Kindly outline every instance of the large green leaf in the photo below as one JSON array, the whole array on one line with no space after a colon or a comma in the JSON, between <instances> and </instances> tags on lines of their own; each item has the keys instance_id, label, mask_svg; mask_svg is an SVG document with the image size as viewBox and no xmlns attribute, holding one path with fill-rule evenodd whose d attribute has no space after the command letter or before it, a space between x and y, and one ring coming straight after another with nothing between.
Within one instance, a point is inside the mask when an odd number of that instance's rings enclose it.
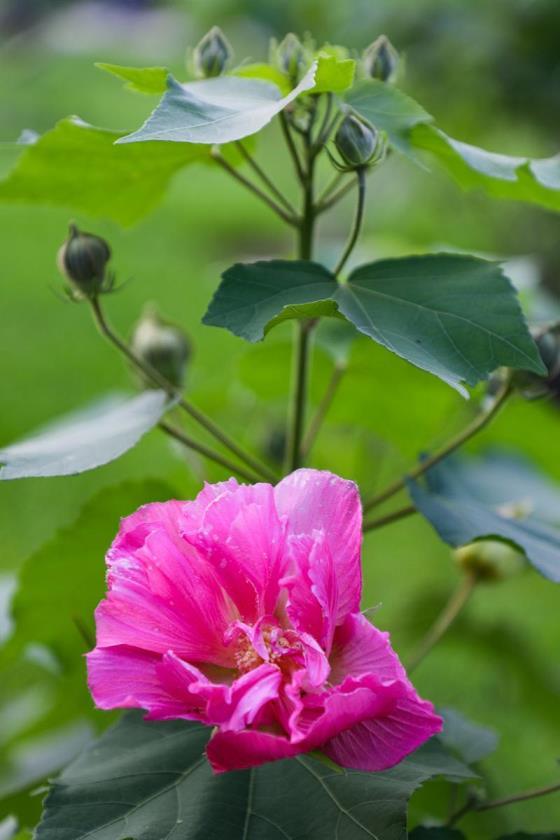
<instances>
[{"instance_id":1,"label":"large green leaf","mask_svg":"<svg viewBox=\"0 0 560 840\"><path fill-rule=\"evenodd\" d=\"M444 827L429 827L419 826L412 831L409 836L411 840L466 840L465 835L457 829Z\"/></svg>"},{"instance_id":2,"label":"large green leaf","mask_svg":"<svg viewBox=\"0 0 560 840\"><path fill-rule=\"evenodd\" d=\"M338 772L309 757L273 763L251 770L214 776L203 754L210 729L180 720L157 724L144 722L138 713L129 713L60 775L46 801L44 816L36 834L37 840L106 840L160 840L165 837L181 840L265 840L274 837L296 840L329 840L343 837L347 840L403 840L406 836L406 814L408 798L424 782L440 774L461 782L472 775L464 765L447 755L436 741L430 743L392 770L381 773Z\"/></svg>"},{"instance_id":3,"label":"large green leaf","mask_svg":"<svg viewBox=\"0 0 560 840\"><path fill-rule=\"evenodd\" d=\"M417 366L434 374L465 394L462 382L474 385L502 364L543 373L544 368L528 330L511 284L496 263L462 255L436 254L380 261L357 268L345 284L339 284L331 273L316 263L277 261L232 266L223 276L223 280L204 318L204 323L224 327L250 341L257 341L275 324L288 318L305 318L340 313L359 330L383 346Z\"/></svg>"},{"instance_id":4,"label":"large green leaf","mask_svg":"<svg viewBox=\"0 0 560 840\"><path fill-rule=\"evenodd\" d=\"M110 218L123 225L132 224L154 207L161 199L173 175L184 166L197 160L208 159L209 147L193 145L187 148L174 144L148 143L141 146L116 146L115 142L124 133L97 128L87 124L76 118L68 118L59 122L56 127L25 148L13 169L0 184L0 201L50 204L59 205L94 216Z\"/></svg>"},{"instance_id":5,"label":"large green leaf","mask_svg":"<svg viewBox=\"0 0 560 840\"><path fill-rule=\"evenodd\" d=\"M139 130L118 140L119 145L154 140L201 144L222 144L241 139L259 131L278 113L301 94L314 87L316 64L313 65L299 84L284 97L275 85L258 79L235 76L222 76L189 83L182 85L169 75L166 93L153 113Z\"/></svg>"},{"instance_id":6,"label":"large green leaf","mask_svg":"<svg viewBox=\"0 0 560 840\"><path fill-rule=\"evenodd\" d=\"M532 202L556 211L560 211L560 155L545 159L533 159L521 156L508 156L491 152L455 139L445 134L434 122L432 117L416 102L394 86L373 79L361 81L346 96L346 103L362 116L386 132L392 145L419 163L424 164L424 157L419 154L426 151L443 166L464 189L481 189L495 197Z\"/></svg>"},{"instance_id":7,"label":"large green leaf","mask_svg":"<svg viewBox=\"0 0 560 840\"><path fill-rule=\"evenodd\" d=\"M0 449L0 479L10 479L72 475L96 468L115 459L133 447L145 433L155 426L169 407L169 397L164 391L144 391L130 398L113 397L97 402L78 412L58 420L24 440Z\"/></svg>"},{"instance_id":8,"label":"large green leaf","mask_svg":"<svg viewBox=\"0 0 560 840\"><path fill-rule=\"evenodd\" d=\"M167 84L167 79L169 72L166 67L156 66L139 68L99 62L95 66L125 81L127 89L146 94L161 94L165 92Z\"/></svg>"},{"instance_id":9,"label":"large green leaf","mask_svg":"<svg viewBox=\"0 0 560 840\"><path fill-rule=\"evenodd\" d=\"M449 458L428 471L425 481L409 481L408 488L414 504L433 526L443 540L453 546L461 546L478 539L496 537L518 546L537 570L546 577L560 583L560 528L551 526L547 514L539 515L538 496L535 492L536 481L534 472L529 472L527 482L524 477L529 471L516 461L512 462L500 473L504 458L490 456L490 460ZM498 485L500 474L504 477L500 492ZM543 490L550 482L543 478ZM516 462L518 466L516 481L514 478ZM524 509L526 513L525 518L519 518Z\"/></svg>"}]
</instances>

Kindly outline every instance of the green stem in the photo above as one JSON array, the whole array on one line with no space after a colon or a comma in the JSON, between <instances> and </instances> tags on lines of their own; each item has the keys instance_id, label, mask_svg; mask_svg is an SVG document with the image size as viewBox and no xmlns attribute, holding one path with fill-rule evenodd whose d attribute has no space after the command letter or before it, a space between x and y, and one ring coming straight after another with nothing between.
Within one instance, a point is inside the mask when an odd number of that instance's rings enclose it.
<instances>
[{"instance_id":1,"label":"green stem","mask_svg":"<svg viewBox=\"0 0 560 840\"><path fill-rule=\"evenodd\" d=\"M445 634L453 623L471 596L478 581L478 577L473 574L463 574L458 586L434 623L417 647L406 667L409 674L423 661L426 656Z\"/></svg>"},{"instance_id":2,"label":"green stem","mask_svg":"<svg viewBox=\"0 0 560 840\"><path fill-rule=\"evenodd\" d=\"M417 513L417 509L412 505L410 505L394 511L378 518L364 522L363 527L363 531L364 533L393 523L416 513Z\"/></svg>"},{"instance_id":3,"label":"green stem","mask_svg":"<svg viewBox=\"0 0 560 840\"><path fill-rule=\"evenodd\" d=\"M305 174L301 160L297 149L284 111L280 112L280 124L287 146L293 161L297 176L302 183L305 181Z\"/></svg>"},{"instance_id":4,"label":"green stem","mask_svg":"<svg viewBox=\"0 0 560 840\"><path fill-rule=\"evenodd\" d=\"M158 425L161 430L181 443L185 446L197 452L206 458L213 461L227 470L252 483L258 482L260 480L258 475L252 474L234 463L214 450L197 441L189 436L181 430L174 427L164 421L160 421Z\"/></svg>"},{"instance_id":5,"label":"green stem","mask_svg":"<svg viewBox=\"0 0 560 840\"><path fill-rule=\"evenodd\" d=\"M253 193L280 217L283 221L292 226L298 226L298 218L291 213L288 213L278 204L257 186L247 179L225 160L218 150L212 151L212 158L229 174L242 185Z\"/></svg>"},{"instance_id":6,"label":"green stem","mask_svg":"<svg viewBox=\"0 0 560 840\"><path fill-rule=\"evenodd\" d=\"M199 409L183 397L178 390L156 370L137 356L129 347L112 329L106 319L99 300L95 298L90 300L91 310L100 333L110 341L134 366L148 377L152 382L177 400L177 404L211 435L234 454L257 474L266 480L274 483L278 480L275 473L244 450Z\"/></svg>"},{"instance_id":7,"label":"green stem","mask_svg":"<svg viewBox=\"0 0 560 840\"><path fill-rule=\"evenodd\" d=\"M357 179L351 179L338 190L328 198L326 198L319 203L316 209L317 215L320 215L328 210L349 193L357 184ZM332 184L327 191L332 192Z\"/></svg>"},{"instance_id":8,"label":"green stem","mask_svg":"<svg viewBox=\"0 0 560 840\"><path fill-rule=\"evenodd\" d=\"M262 182L291 215L296 218L298 213L290 202L276 186L264 170L247 150L241 141L237 141L236 145L245 160Z\"/></svg>"},{"instance_id":9,"label":"green stem","mask_svg":"<svg viewBox=\"0 0 560 840\"><path fill-rule=\"evenodd\" d=\"M552 785L520 792L520 793L494 800L483 802L471 798L457 811L451 816L447 823L448 826L454 826L460 819L471 811L478 812L489 810L506 806L552 794L560 791L560 783L556 783Z\"/></svg>"},{"instance_id":10,"label":"green stem","mask_svg":"<svg viewBox=\"0 0 560 840\"><path fill-rule=\"evenodd\" d=\"M342 270L352 252L360 233L363 221L365 205L366 179L365 169L362 167L356 170L356 174L358 185L358 198L355 216L353 226L348 241L344 250L334 271L334 275L338 275Z\"/></svg>"},{"instance_id":11,"label":"green stem","mask_svg":"<svg viewBox=\"0 0 560 840\"><path fill-rule=\"evenodd\" d=\"M337 364L334 368L333 372L324 395L311 421L307 432L303 440L301 447L302 459L308 455L312 448L322 424L328 412L336 394L337 390L346 370L346 364Z\"/></svg>"},{"instance_id":12,"label":"green stem","mask_svg":"<svg viewBox=\"0 0 560 840\"><path fill-rule=\"evenodd\" d=\"M496 415L512 392L509 375L488 409L481 411L478 415L465 429L455 436L439 450L410 470L406 476L395 481L383 491L364 503L364 511L368 511L386 501L405 487L407 479L416 479L459 448L487 425Z\"/></svg>"}]
</instances>

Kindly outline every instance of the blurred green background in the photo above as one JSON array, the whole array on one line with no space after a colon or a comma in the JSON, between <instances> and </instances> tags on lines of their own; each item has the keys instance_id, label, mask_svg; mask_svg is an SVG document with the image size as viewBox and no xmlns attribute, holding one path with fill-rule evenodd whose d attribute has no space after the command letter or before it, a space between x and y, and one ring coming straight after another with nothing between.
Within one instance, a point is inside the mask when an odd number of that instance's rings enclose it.
<instances>
[{"instance_id":1,"label":"blurred green background","mask_svg":"<svg viewBox=\"0 0 560 840\"><path fill-rule=\"evenodd\" d=\"M4 2L0 9L0 167L3 175L18 155L12 143L24 128L44 132L61 117L74 113L97 126L134 129L150 111L152 99L124 92L117 81L93 68L94 60L135 65L166 64L180 77L186 50L215 22L220 24L234 45L237 60L266 58L268 39L293 31L360 50L384 31L407 59L404 88L423 104L453 136L499 152L545 156L558 152L560 100L560 5L557 0L413 0L346 0L264 3L259 0L196 0L189 2L58 3L46 0ZM132 388L126 368L96 334L85 308L60 301L55 256L70 218L110 240L119 278L131 281L105 304L116 327L127 334L146 301L156 301L163 313L185 326L196 346L188 387L192 398L247 444L264 452L284 421L290 366L290 326L279 328L262 345L248 346L227 333L199 325L221 271L237 259L289 255L294 243L274 218L221 172L192 166L176 178L162 206L131 230L48 207L0 205L2 410L0 414L0 446L107 392ZM485 765L490 789L495 796L553 781L560 752L559 590L531 571L507 583L480 589L456 627L417 671L418 688L440 705L450 705L501 732L500 750ZM524 287L537 283L553 294L560 288L559 218L537 208L462 193L442 173L422 171L403 159L392 158L371 180L368 221L355 260L446 246L509 258ZM357 341L348 374L313 455L312 463L360 480L370 491L407 466L419 452L440 442L469 416L469 407L448 387L365 341ZM6 600L23 561L62 526L72 522L92 494L128 479L161 478L187 499L198 490L203 476L214 480L223 474L182 453L155 431L123 458L94 472L75 477L0 484L0 597ZM365 607L383 604L374 621L392 632L395 647L405 655L433 618L457 579L448 551L421 520L411 520L365 537ZM517 401L474 447L500 442L524 452L560 481L557 407L551 403L528 404ZM21 712L22 685L40 695L42 679L53 679L27 652L25 660L9 666L0 689L0 748L6 747L6 760L0 759L0 792L6 791L20 745L33 767L33 730L24 722L10 732L15 703ZM505 809L463 824L477 840L516 830L554 830L560 825L560 800L554 797ZM321 223L319 253L329 260L344 241L353 209L351 198ZM258 156L289 191L291 173L274 126L259 139ZM0 818L14 812L28 825L39 817L40 796L8 795L0 803ZM317 405L329 376L330 360L316 349L310 398ZM440 790L415 797L410 814L442 814ZM84 689L71 712L77 718L91 713ZM78 656L84 646L71 622L68 627ZM78 577L81 557L67 573ZM29 772L30 791L41 778Z\"/></svg>"}]
</instances>

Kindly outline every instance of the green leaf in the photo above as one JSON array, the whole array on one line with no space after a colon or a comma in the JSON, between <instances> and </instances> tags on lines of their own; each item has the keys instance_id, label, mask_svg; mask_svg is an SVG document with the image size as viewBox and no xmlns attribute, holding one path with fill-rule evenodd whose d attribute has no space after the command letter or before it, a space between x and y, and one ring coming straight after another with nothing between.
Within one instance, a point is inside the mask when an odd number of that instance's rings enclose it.
<instances>
[{"instance_id":1,"label":"green leaf","mask_svg":"<svg viewBox=\"0 0 560 840\"><path fill-rule=\"evenodd\" d=\"M386 132L392 144L400 150L409 153L408 134L413 127L423 123L430 122L433 118L422 106L394 86L375 79L367 79L359 82L345 97L347 104L361 116L378 128Z\"/></svg>"},{"instance_id":2,"label":"green leaf","mask_svg":"<svg viewBox=\"0 0 560 840\"><path fill-rule=\"evenodd\" d=\"M314 93L332 92L333 93L341 93L352 87L355 75L356 63L353 59L339 59L336 55L324 53L319 53L317 60L317 72L316 70Z\"/></svg>"},{"instance_id":3,"label":"green leaf","mask_svg":"<svg viewBox=\"0 0 560 840\"><path fill-rule=\"evenodd\" d=\"M437 743L430 743L393 769L382 773L336 772L306 756L288 761L276 762L248 771L213 775L203 753L210 729L182 721L146 724L138 713L130 713L62 773L46 800L43 819L37 830L36 840L123 840L132 836L137 840L157 840L172 836L174 840L262 840L276 836L294 840L324 840L336 836L351 840L404 840L406 836L406 812L408 799L423 782L440 774L450 774L459 779L469 778L469 770L446 754Z\"/></svg>"},{"instance_id":4,"label":"green leaf","mask_svg":"<svg viewBox=\"0 0 560 840\"><path fill-rule=\"evenodd\" d=\"M252 342L259 341L273 325L283 320L300 317L317 317L322 314L333 314L337 307L331 299L337 288L336 280L328 270L315 262L274 260L269 262L261 261L250 264L236 264L222 275L222 281L203 319L204 324L223 327L240 337Z\"/></svg>"},{"instance_id":5,"label":"green leaf","mask_svg":"<svg viewBox=\"0 0 560 840\"><path fill-rule=\"evenodd\" d=\"M0 478L5 480L21 478L72 475L96 468L117 458L134 446L145 433L155 426L169 407L169 398L165 392L150 390L126 399L114 397L107 398L75 413L56 421L25 440L10 445L0 450Z\"/></svg>"},{"instance_id":6,"label":"green leaf","mask_svg":"<svg viewBox=\"0 0 560 840\"><path fill-rule=\"evenodd\" d=\"M119 145L154 140L201 144L221 144L241 139L259 131L293 100L314 86L316 64L313 65L300 83L287 95L283 97L275 85L257 79L232 76L221 76L182 85L169 75L167 91L155 110L139 130L118 140Z\"/></svg>"},{"instance_id":7,"label":"green leaf","mask_svg":"<svg viewBox=\"0 0 560 840\"><path fill-rule=\"evenodd\" d=\"M250 63L252 64L242 65L231 71L231 75L252 79L257 79L275 84L283 96L289 94L291 88L289 77L277 68L269 64L263 63Z\"/></svg>"},{"instance_id":8,"label":"green leaf","mask_svg":"<svg viewBox=\"0 0 560 840\"><path fill-rule=\"evenodd\" d=\"M408 482L408 489L413 502L445 542L456 547L484 538L497 538L513 544L523 551L530 562L543 576L560 583L560 528L553 528L538 516L538 508L533 512L531 498L524 495L523 471L519 472L517 481L512 480L512 469L507 470L501 492L498 498L495 486L500 467L498 460L448 458L427 472L424 482ZM493 485L488 488L486 476L494 470ZM526 518L516 518L525 506L529 514Z\"/></svg>"},{"instance_id":9,"label":"green leaf","mask_svg":"<svg viewBox=\"0 0 560 840\"><path fill-rule=\"evenodd\" d=\"M518 832L516 833L502 836L497 840L560 840L560 834L556 833L537 833L537 834L522 832Z\"/></svg>"},{"instance_id":10,"label":"green leaf","mask_svg":"<svg viewBox=\"0 0 560 840\"><path fill-rule=\"evenodd\" d=\"M560 155L541 160L524 157L514 157L490 152L454 139L433 125L422 124L414 127L410 136L410 143L414 148L429 152L464 190L482 189L493 197L530 202L560 212Z\"/></svg>"},{"instance_id":11,"label":"green leaf","mask_svg":"<svg viewBox=\"0 0 560 840\"><path fill-rule=\"evenodd\" d=\"M167 84L167 79L169 72L167 68L159 66L146 67L142 68L116 65L108 63L95 63L96 67L109 73L127 82L126 89L145 94L161 94L165 92Z\"/></svg>"},{"instance_id":12,"label":"green leaf","mask_svg":"<svg viewBox=\"0 0 560 840\"><path fill-rule=\"evenodd\" d=\"M449 708L439 708L438 713L443 717L444 723L443 732L438 736L448 750L456 755L467 764L474 764L486 758L496 750L498 743L498 735L494 730L472 722L456 710Z\"/></svg>"},{"instance_id":13,"label":"green leaf","mask_svg":"<svg viewBox=\"0 0 560 840\"><path fill-rule=\"evenodd\" d=\"M347 284L341 287L335 296L341 313L362 332L415 365L434 374L465 395L462 381L473 386L501 365L544 373L544 366L527 328L511 282L503 274L498 264L468 256L449 254L436 254L384 260L357 268L350 276Z\"/></svg>"},{"instance_id":14,"label":"green leaf","mask_svg":"<svg viewBox=\"0 0 560 840\"><path fill-rule=\"evenodd\" d=\"M466 840L465 835L460 831L456 829L444 827L431 827L419 826L412 831L409 835L410 840Z\"/></svg>"},{"instance_id":15,"label":"green leaf","mask_svg":"<svg viewBox=\"0 0 560 840\"><path fill-rule=\"evenodd\" d=\"M203 320L205 324L224 327L249 341L259 341L273 325L290 318L309 318L340 313L360 331L411 363L438 376L464 394L463 381L473 386L502 364L543 373L544 367L526 325L512 286L497 264L471 257L447 253L379 261L356 269L345 284L339 284L329 271L316 263L279 260L234 266L226 272Z\"/></svg>"},{"instance_id":16,"label":"green leaf","mask_svg":"<svg viewBox=\"0 0 560 840\"><path fill-rule=\"evenodd\" d=\"M173 175L180 169L196 160L209 159L209 150L207 146L194 145L187 148L174 144L148 143L140 145L116 146L114 142L124 134L94 127L76 118L67 118L26 148L5 180L0 182L0 202L19 202L58 205L94 216L109 218L123 225L130 225L142 217L160 201Z\"/></svg>"}]
</instances>

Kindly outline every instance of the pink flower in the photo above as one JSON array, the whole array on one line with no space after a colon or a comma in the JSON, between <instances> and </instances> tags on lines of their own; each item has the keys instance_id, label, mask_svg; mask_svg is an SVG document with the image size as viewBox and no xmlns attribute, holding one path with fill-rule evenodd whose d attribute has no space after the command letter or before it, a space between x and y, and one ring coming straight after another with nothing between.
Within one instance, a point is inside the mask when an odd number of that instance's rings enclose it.
<instances>
[{"instance_id":1,"label":"pink flower","mask_svg":"<svg viewBox=\"0 0 560 840\"><path fill-rule=\"evenodd\" d=\"M241 486L234 480L206 486L194 502L151 503L125 519L107 557L109 591L96 610L97 646L88 656L89 687L98 708L137 707L147 710L147 720L186 718L217 727L207 746L207 756L215 772L246 768L319 748L342 766L375 772L392 766L441 729L442 722L430 703L419 698L389 643L388 634L376 630L359 611L361 588L361 506L356 485L329 473L302 468L276 485Z\"/></svg>"}]
</instances>

